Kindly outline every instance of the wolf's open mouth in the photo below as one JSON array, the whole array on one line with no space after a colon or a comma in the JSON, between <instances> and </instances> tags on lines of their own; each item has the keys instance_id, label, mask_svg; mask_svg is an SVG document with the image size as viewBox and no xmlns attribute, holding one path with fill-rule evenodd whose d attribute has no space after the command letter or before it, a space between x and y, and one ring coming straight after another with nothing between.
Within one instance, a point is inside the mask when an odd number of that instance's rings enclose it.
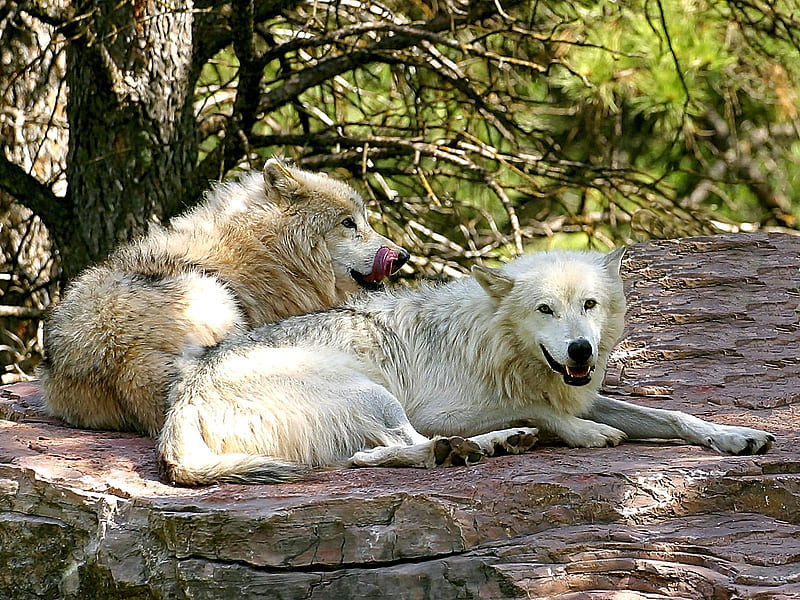
<instances>
[{"instance_id":1,"label":"wolf's open mouth","mask_svg":"<svg viewBox=\"0 0 800 600\"><path fill-rule=\"evenodd\" d=\"M370 281L366 281L366 276L351 268L350 273L351 277L355 280L358 285L367 290L372 291L378 290L380 286L378 282Z\"/></svg>"},{"instance_id":2,"label":"wolf's open mouth","mask_svg":"<svg viewBox=\"0 0 800 600\"><path fill-rule=\"evenodd\" d=\"M586 365L580 366L565 366L554 360L543 344L539 344L549 365L552 370L562 375L565 383L574 386L582 386L588 384L591 380L591 376L595 366Z\"/></svg>"}]
</instances>

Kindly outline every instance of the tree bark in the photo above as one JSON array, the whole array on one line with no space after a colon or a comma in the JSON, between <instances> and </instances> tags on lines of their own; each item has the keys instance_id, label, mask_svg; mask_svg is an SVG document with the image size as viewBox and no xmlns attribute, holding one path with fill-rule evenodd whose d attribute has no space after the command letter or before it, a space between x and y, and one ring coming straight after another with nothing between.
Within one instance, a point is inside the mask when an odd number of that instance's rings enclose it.
<instances>
[{"instance_id":1,"label":"tree bark","mask_svg":"<svg viewBox=\"0 0 800 600\"><path fill-rule=\"evenodd\" d=\"M184 203L183 184L193 170L198 156L193 114L192 41L193 23L192 0L166 0L155 4L142 1L117 3L106 0L86 0L75 6L76 14L89 16L75 22L76 35L68 45L68 83L70 92L67 113L71 132L67 168L68 191L65 200L68 217L56 226L54 232L61 250L64 278L71 278L88 263L104 258L117 243L145 230L148 223L168 218L179 210Z\"/></svg>"}]
</instances>

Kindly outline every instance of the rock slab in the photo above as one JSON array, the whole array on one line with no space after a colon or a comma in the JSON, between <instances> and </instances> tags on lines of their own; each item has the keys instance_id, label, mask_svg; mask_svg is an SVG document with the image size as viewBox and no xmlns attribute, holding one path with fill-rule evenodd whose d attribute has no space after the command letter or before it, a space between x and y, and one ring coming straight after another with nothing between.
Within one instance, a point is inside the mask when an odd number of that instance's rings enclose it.
<instances>
[{"instance_id":1,"label":"rock slab","mask_svg":"<svg viewBox=\"0 0 800 600\"><path fill-rule=\"evenodd\" d=\"M0 387L0 597L12 599L323 598L428 599L468 598L649 599L800 598L800 325L800 238L775 234L718 236L646 243L631 247L623 267L629 301L628 330L615 351L605 384L608 393L642 404L685 410L719 422L754 426L775 432L778 441L768 455L736 458L677 443L628 443L616 448L577 450L545 445L521 456L491 458L476 466L433 470L373 469L320 472L299 483L265 486L225 485L199 489L172 488L158 479L152 440L127 434L72 429L44 415L36 382Z\"/></svg>"}]
</instances>

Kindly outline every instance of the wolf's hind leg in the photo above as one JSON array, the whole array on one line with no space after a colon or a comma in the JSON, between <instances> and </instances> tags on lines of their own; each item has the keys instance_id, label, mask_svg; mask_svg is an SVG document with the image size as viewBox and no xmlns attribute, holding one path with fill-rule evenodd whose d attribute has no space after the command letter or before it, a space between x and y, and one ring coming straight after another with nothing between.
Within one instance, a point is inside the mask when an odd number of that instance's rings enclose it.
<instances>
[{"instance_id":1,"label":"wolf's hind leg","mask_svg":"<svg viewBox=\"0 0 800 600\"><path fill-rule=\"evenodd\" d=\"M381 386L372 384L368 393L362 395L363 410L371 416L375 426L369 438L369 447L353 454L346 464L353 467L415 467L428 468L440 465L467 465L477 463L485 454L478 445L461 437L455 437L430 439L415 430L398 399Z\"/></svg>"},{"instance_id":2,"label":"wolf's hind leg","mask_svg":"<svg viewBox=\"0 0 800 600\"><path fill-rule=\"evenodd\" d=\"M492 456L498 454L519 454L531 448L538 439L538 430L534 428L521 427L494 431L465 439L459 436L441 437L407 446L381 446L356 453L349 461L350 466L418 467L451 466L467 466L477 463L485 456Z\"/></svg>"},{"instance_id":3,"label":"wolf's hind leg","mask_svg":"<svg viewBox=\"0 0 800 600\"><path fill-rule=\"evenodd\" d=\"M428 439L424 442L406 446L380 446L355 453L348 462L348 466L355 467L407 467L430 468L437 466L467 466L479 462L485 455L481 448L473 441L457 436Z\"/></svg>"}]
</instances>

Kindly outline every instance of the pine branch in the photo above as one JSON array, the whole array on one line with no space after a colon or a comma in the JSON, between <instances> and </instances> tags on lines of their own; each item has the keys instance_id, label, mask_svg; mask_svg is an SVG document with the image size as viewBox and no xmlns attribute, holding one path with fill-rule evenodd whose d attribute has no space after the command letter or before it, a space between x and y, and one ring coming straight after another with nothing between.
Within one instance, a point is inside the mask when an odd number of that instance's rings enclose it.
<instances>
[{"instance_id":1,"label":"pine branch","mask_svg":"<svg viewBox=\"0 0 800 600\"><path fill-rule=\"evenodd\" d=\"M196 63L202 65L219 51L234 42L237 31L236 27L231 24L226 16L231 11L225 7L230 4L227 0L204 0L195 5L200 9L195 19L194 32ZM301 3L299 0L274 0L253 2L253 21L259 23L275 17Z\"/></svg>"},{"instance_id":2,"label":"pine branch","mask_svg":"<svg viewBox=\"0 0 800 600\"><path fill-rule=\"evenodd\" d=\"M51 230L60 228L68 219L68 213L62 200L53 193L50 188L40 182L20 167L7 159L4 154L0 152L0 189L12 196L18 203L24 205L36 214Z\"/></svg>"},{"instance_id":3,"label":"pine branch","mask_svg":"<svg viewBox=\"0 0 800 600\"><path fill-rule=\"evenodd\" d=\"M256 109L247 117L234 110L229 120L235 125L253 121L252 116L256 114L268 114L294 101L304 92L341 74L373 62L389 64L399 61L394 55L397 51L421 45L431 34L446 31L496 15L498 10L495 2L470 3L468 12L455 11L451 12L443 11L427 21L409 26L395 25L387 29L388 35L361 49L352 49L347 53L322 60L315 64L292 75L280 85L271 89L262 95ZM241 159L252 137L251 127L235 130L238 142L227 142L206 157L198 167L190 189L200 190L209 179L216 178ZM461 91L486 108L485 104L471 87L458 83ZM499 122L496 111L485 109L487 116ZM519 2L507 2L507 8ZM452 84L454 78L451 74L449 78ZM271 60L275 53L268 53Z\"/></svg>"},{"instance_id":4,"label":"pine branch","mask_svg":"<svg viewBox=\"0 0 800 600\"><path fill-rule=\"evenodd\" d=\"M0 318L5 318L10 317L24 319L40 319L44 314L44 310L37 308L20 306L6 305L0 305Z\"/></svg>"}]
</instances>

